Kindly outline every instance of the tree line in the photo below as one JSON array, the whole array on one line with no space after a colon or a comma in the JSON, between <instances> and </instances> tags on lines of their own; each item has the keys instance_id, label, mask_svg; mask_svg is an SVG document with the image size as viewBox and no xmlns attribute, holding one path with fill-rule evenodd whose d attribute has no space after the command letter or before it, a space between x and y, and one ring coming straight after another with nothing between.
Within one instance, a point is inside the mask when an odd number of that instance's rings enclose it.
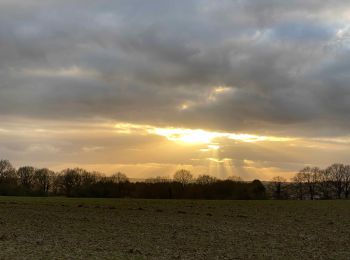
<instances>
[{"instance_id":1,"label":"tree line","mask_svg":"<svg viewBox=\"0 0 350 260\"><path fill-rule=\"evenodd\" d=\"M288 183L286 179L280 176L274 177L268 188L268 192L272 198L279 199L297 199L301 200L308 199L312 200L317 199L348 199L350 195L350 165L346 165L339 163L335 163L324 169L317 167L305 167L295 174Z\"/></svg>"},{"instance_id":2,"label":"tree line","mask_svg":"<svg viewBox=\"0 0 350 260\"><path fill-rule=\"evenodd\" d=\"M243 182L238 176L231 176L224 181L208 175L201 175L196 178L187 170L182 169L177 171L174 175L172 179L160 177L151 178L141 182L131 182L125 174L119 172L110 176L105 175L97 172L90 172L81 168L67 169L57 172L52 171L46 168L39 169L31 166L25 166L15 169L8 160L0 160L0 195L33 196L57 196L80 197L100 197L123 198L175 199L266 199L266 191L264 186L258 179L251 182Z\"/></svg>"}]
</instances>

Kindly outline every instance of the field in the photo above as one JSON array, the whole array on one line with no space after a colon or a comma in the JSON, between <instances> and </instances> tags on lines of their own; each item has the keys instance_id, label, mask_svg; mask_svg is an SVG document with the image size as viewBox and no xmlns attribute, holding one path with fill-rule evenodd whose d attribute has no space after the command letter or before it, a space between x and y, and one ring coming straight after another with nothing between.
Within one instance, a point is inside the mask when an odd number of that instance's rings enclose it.
<instances>
[{"instance_id":1,"label":"field","mask_svg":"<svg viewBox=\"0 0 350 260\"><path fill-rule=\"evenodd\" d=\"M0 197L0 259L248 259L310 259L350 259L350 201L179 201L157 200L102 199L46 198L12 197Z\"/></svg>"}]
</instances>

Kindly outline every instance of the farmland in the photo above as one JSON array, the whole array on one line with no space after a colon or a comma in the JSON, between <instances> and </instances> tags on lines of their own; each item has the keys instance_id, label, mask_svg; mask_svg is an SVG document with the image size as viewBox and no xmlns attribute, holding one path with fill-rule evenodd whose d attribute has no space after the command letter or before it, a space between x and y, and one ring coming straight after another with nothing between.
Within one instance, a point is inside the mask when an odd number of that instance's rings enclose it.
<instances>
[{"instance_id":1,"label":"farmland","mask_svg":"<svg viewBox=\"0 0 350 260\"><path fill-rule=\"evenodd\" d=\"M272 259L299 259L303 258L350 259L350 201L341 200L337 201L221 201L108 199L87 199L52 197L46 198L24 197L0 197L0 259L7 259L152 259Z\"/></svg>"}]
</instances>

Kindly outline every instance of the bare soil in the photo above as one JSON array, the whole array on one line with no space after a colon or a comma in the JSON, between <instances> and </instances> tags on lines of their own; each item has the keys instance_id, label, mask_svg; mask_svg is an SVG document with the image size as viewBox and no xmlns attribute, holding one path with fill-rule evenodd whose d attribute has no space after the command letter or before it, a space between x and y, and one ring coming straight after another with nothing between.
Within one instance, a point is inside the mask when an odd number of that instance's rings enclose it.
<instances>
[{"instance_id":1,"label":"bare soil","mask_svg":"<svg viewBox=\"0 0 350 260\"><path fill-rule=\"evenodd\" d=\"M0 259L350 259L350 201L202 201L111 199L32 198L26 197L0 197Z\"/></svg>"}]
</instances>

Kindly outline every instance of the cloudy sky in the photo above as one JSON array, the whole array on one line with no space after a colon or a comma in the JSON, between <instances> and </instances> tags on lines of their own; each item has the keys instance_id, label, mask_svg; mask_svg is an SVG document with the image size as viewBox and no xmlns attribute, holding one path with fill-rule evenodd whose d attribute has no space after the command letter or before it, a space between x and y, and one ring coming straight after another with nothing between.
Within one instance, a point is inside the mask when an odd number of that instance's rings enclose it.
<instances>
[{"instance_id":1,"label":"cloudy sky","mask_svg":"<svg viewBox=\"0 0 350 260\"><path fill-rule=\"evenodd\" d=\"M0 158L10 159L16 167L27 164L59 170L68 167L77 166L109 173L123 170L129 177L142 178L159 175L170 176L178 168L188 168L195 174L209 174L224 178L230 175L238 175L247 180L255 178L268 179L278 174L287 177L305 165L317 165L323 167L333 162L350 163L350 4L346 1L297 0L291 1L263 0L232 0L228 1L194 0L179 1L157 0L92 1L88 0L0 0Z\"/></svg>"}]
</instances>

